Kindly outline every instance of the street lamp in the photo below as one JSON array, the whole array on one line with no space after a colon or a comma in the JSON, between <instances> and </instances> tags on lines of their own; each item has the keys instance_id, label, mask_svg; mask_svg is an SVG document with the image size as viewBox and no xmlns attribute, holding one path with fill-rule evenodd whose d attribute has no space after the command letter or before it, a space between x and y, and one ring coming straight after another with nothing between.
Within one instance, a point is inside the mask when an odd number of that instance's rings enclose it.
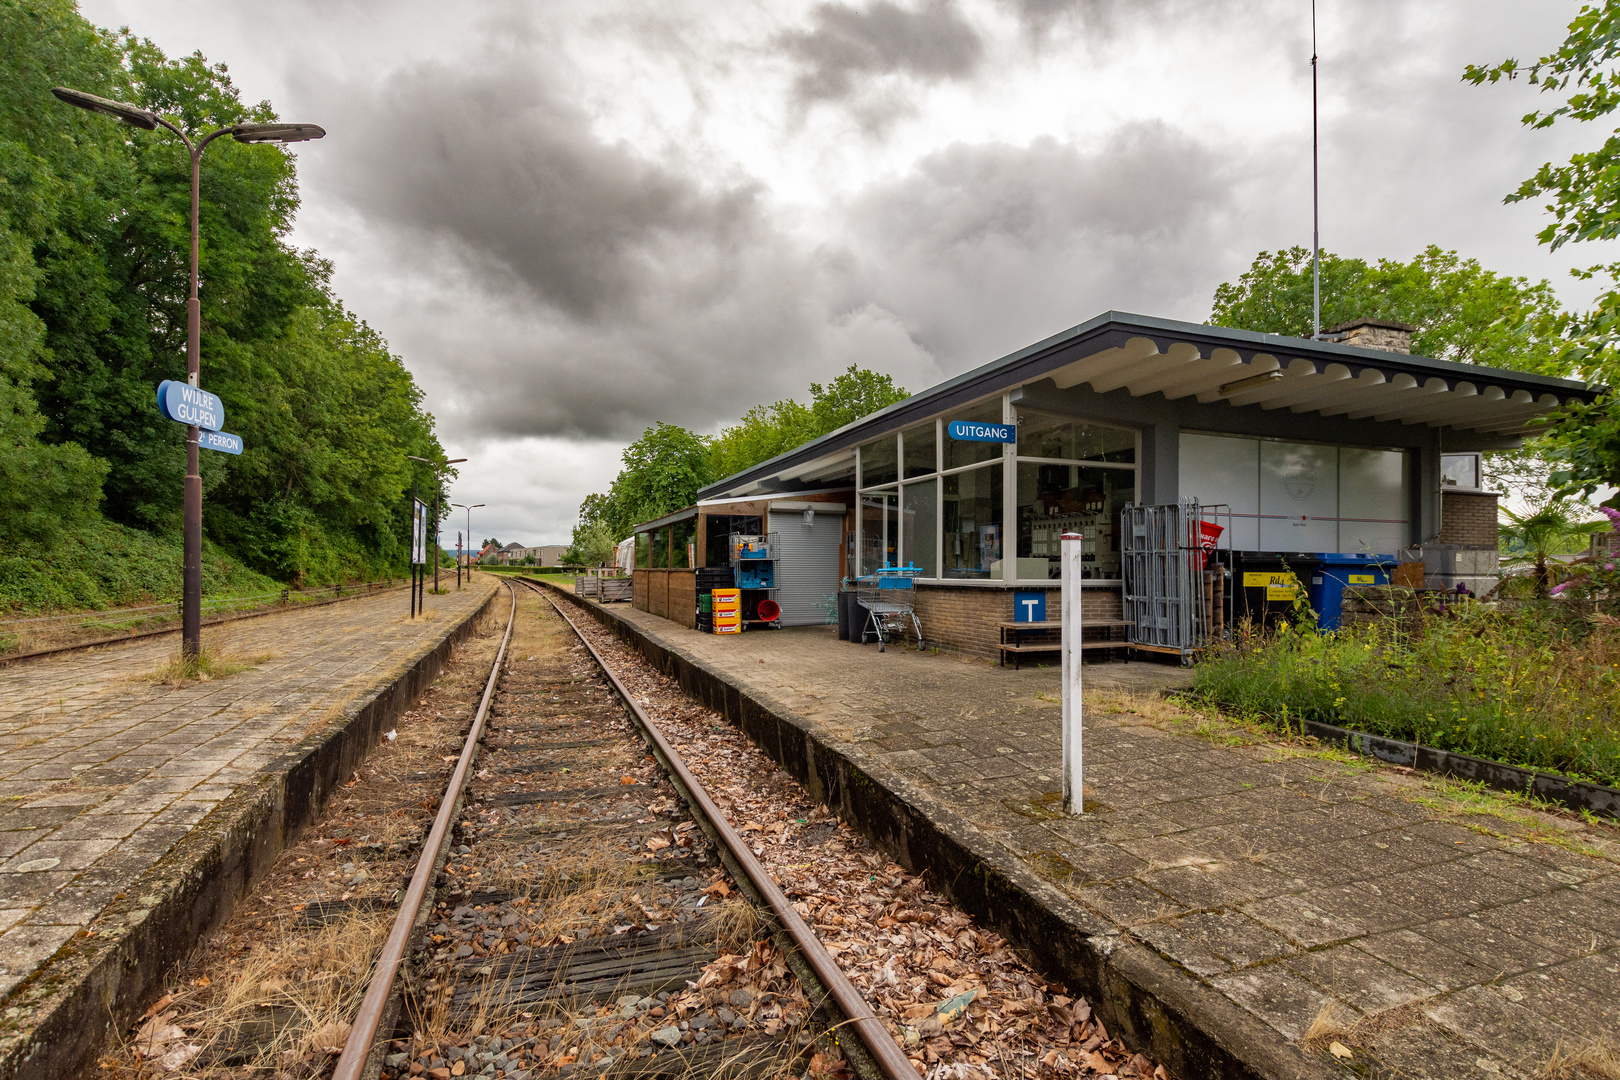
<instances>
[{"instance_id":1,"label":"street lamp","mask_svg":"<svg viewBox=\"0 0 1620 1080\"><path fill-rule=\"evenodd\" d=\"M464 458L447 460L441 464L413 455L406 455L408 459L429 465L435 470L434 515L433 519L434 571L434 593L439 594L439 568L438 564L439 546L439 523L440 495L442 488L442 477L445 470L451 465L468 461Z\"/></svg>"},{"instance_id":2,"label":"street lamp","mask_svg":"<svg viewBox=\"0 0 1620 1080\"><path fill-rule=\"evenodd\" d=\"M473 504L469 505L452 503L452 506L465 509L467 512L467 528L466 535L468 548L470 548L471 531L470 530L470 510L473 508L482 508L487 504ZM460 587L461 577L460 559L458 553L458 588ZM468 580L470 580L470 563L468 569Z\"/></svg>"},{"instance_id":3,"label":"street lamp","mask_svg":"<svg viewBox=\"0 0 1620 1080\"><path fill-rule=\"evenodd\" d=\"M118 119L137 128L150 131L162 126L179 137L190 155L191 173L190 234L190 275L187 308L187 383L194 388L199 387L200 351L199 252L200 159L205 148L216 138L228 134L241 143L291 143L323 138L325 130L314 124L248 123L230 125L214 131L194 142L179 126L160 115L138 107L58 85L51 93L67 104ZM202 489L199 456L199 427L187 425L187 460L183 499L183 558L182 653L189 659L200 654Z\"/></svg>"}]
</instances>

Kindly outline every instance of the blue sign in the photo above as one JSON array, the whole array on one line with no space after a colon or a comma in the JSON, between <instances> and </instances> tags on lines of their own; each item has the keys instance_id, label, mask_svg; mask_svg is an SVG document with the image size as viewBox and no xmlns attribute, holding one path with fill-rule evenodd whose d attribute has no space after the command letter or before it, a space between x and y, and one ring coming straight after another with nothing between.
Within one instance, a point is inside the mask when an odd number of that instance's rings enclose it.
<instances>
[{"instance_id":1,"label":"blue sign","mask_svg":"<svg viewBox=\"0 0 1620 1080\"><path fill-rule=\"evenodd\" d=\"M243 450L243 441L240 436L229 433L207 430L199 430L199 444L201 448L209 449L235 455L241 454Z\"/></svg>"},{"instance_id":2,"label":"blue sign","mask_svg":"<svg viewBox=\"0 0 1620 1080\"><path fill-rule=\"evenodd\" d=\"M1037 591L1014 591L1014 623L1034 623L1046 621L1046 593Z\"/></svg>"},{"instance_id":3,"label":"blue sign","mask_svg":"<svg viewBox=\"0 0 1620 1080\"><path fill-rule=\"evenodd\" d=\"M218 431L223 427L225 416L222 401L215 395L183 382L164 380L158 385L157 398L160 413L170 420L212 431Z\"/></svg>"},{"instance_id":4,"label":"blue sign","mask_svg":"<svg viewBox=\"0 0 1620 1080\"><path fill-rule=\"evenodd\" d=\"M1016 424L994 424L964 421L953 421L948 424L947 432L950 438L957 441L968 441L1013 444L1017 441Z\"/></svg>"}]
</instances>

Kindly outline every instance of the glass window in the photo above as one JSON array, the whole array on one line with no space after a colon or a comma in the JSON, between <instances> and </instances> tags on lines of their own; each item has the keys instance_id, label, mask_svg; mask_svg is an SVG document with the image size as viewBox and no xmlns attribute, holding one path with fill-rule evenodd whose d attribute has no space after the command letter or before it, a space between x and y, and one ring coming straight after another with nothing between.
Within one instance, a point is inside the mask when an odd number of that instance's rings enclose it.
<instances>
[{"instance_id":1,"label":"glass window","mask_svg":"<svg viewBox=\"0 0 1620 1080\"><path fill-rule=\"evenodd\" d=\"M1017 576L1021 579L1055 579L1060 577L1059 538L1066 530L1083 535L1082 578L1119 579L1121 558L1118 533L1120 514L1126 503L1134 501L1136 470L1019 462L1017 510L1018 519Z\"/></svg>"},{"instance_id":2,"label":"glass window","mask_svg":"<svg viewBox=\"0 0 1620 1080\"><path fill-rule=\"evenodd\" d=\"M903 431L904 475L906 479L930 475L937 471L936 445L936 425L934 420Z\"/></svg>"},{"instance_id":3,"label":"glass window","mask_svg":"<svg viewBox=\"0 0 1620 1080\"><path fill-rule=\"evenodd\" d=\"M895 437L892 436L861 446L861 471L860 486L864 488L874 486L894 483L898 478L897 446Z\"/></svg>"},{"instance_id":4,"label":"glass window","mask_svg":"<svg viewBox=\"0 0 1620 1080\"><path fill-rule=\"evenodd\" d=\"M1134 431L1044 413L1026 412L1018 416L1018 452L1020 456L1065 459L1085 459L1124 463L1135 463L1136 435Z\"/></svg>"},{"instance_id":5,"label":"glass window","mask_svg":"<svg viewBox=\"0 0 1620 1080\"><path fill-rule=\"evenodd\" d=\"M943 477L943 578L993 579L1001 577L1002 529L1002 467L995 465Z\"/></svg>"},{"instance_id":6,"label":"glass window","mask_svg":"<svg viewBox=\"0 0 1620 1080\"><path fill-rule=\"evenodd\" d=\"M669 564L669 553L668 549L669 533L668 528L661 528L650 531L651 557L650 567L655 568L667 568Z\"/></svg>"},{"instance_id":7,"label":"glass window","mask_svg":"<svg viewBox=\"0 0 1620 1080\"><path fill-rule=\"evenodd\" d=\"M887 492L869 492L861 494L861 540L860 563L857 573L861 576L872 576L881 566L894 564L899 542L898 531L897 493L891 490Z\"/></svg>"},{"instance_id":8,"label":"glass window","mask_svg":"<svg viewBox=\"0 0 1620 1080\"><path fill-rule=\"evenodd\" d=\"M924 482L907 484L902 487L902 522L903 534L902 557L905 564L914 564L921 569L921 578L936 578L937 534L936 520L938 480L930 479ZM907 446L909 451L910 440L908 435Z\"/></svg>"},{"instance_id":9,"label":"glass window","mask_svg":"<svg viewBox=\"0 0 1620 1080\"><path fill-rule=\"evenodd\" d=\"M991 442L961 441L949 438L948 425L953 421L998 424L1003 423L1002 401L998 398L965 410L948 415L945 419L947 429L944 466L948 469L1002 458L1002 444Z\"/></svg>"},{"instance_id":10,"label":"glass window","mask_svg":"<svg viewBox=\"0 0 1620 1080\"><path fill-rule=\"evenodd\" d=\"M1481 481L1480 456L1476 454L1443 454L1442 459L1442 482L1443 486L1469 490L1478 490L1483 486Z\"/></svg>"},{"instance_id":11,"label":"glass window","mask_svg":"<svg viewBox=\"0 0 1620 1080\"><path fill-rule=\"evenodd\" d=\"M635 567L646 568L650 567L650 555L649 534L644 532L635 534Z\"/></svg>"},{"instance_id":12,"label":"glass window","mask_svg":"<svg viewBox=\"0 0 1620 1080\"><path fill-rule=\"evenodd\" d=\"M689 568L693 566L692 559L696 553L689 551L689 544L695 540L696 522L694 518L674 523L671 527L673 542L673 550L671 558L671 566L677 568Z\"/></svg>"}]
</instances>

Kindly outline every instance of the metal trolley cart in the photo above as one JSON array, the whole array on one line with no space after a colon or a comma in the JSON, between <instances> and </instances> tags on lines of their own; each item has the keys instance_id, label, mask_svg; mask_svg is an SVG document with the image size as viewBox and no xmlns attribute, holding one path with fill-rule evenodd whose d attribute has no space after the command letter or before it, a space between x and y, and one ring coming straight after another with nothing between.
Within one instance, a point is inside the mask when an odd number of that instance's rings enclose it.
<instances>
[{"instance_id":1,"label":"metal trolley cart","mask_svg":"<svg viewBox=\"0 0 1620 1080\"><path fill-rule=\"evenodd\" d=\"M916 634L919 650L922 646L922 635L914 608L915 591L913 581L922 571L918 566L909 565L904 567L883 566L874 577L858 579L857 584L857 604L868 613L861 631L861 642L865 643L868 633L876 635L881 653L892 635L903 641L908 628Z\"/></svg>"}]
</instances>

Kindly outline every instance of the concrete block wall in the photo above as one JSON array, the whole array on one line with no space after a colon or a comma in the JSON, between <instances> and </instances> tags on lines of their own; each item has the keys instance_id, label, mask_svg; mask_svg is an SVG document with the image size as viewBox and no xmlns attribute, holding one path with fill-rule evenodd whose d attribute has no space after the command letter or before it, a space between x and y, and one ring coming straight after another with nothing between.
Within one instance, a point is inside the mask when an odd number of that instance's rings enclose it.
<instances>
[{"instance_id":1,"label":"concrete block wall","mask_svg":"<svg viewBox=\"0 0 1620 1080\"><path fill-rule=\"evenodd\" d=\"M1442 493L1442 528L1436 543L1425 545L1422 550L1425 586L1432 589L1455 590L1460 582L1476 595L1484 595L1492 591L1500 580L1498 534L1498 497L1497 493L1448 491Z\"/></svg>"}]
</instances>

